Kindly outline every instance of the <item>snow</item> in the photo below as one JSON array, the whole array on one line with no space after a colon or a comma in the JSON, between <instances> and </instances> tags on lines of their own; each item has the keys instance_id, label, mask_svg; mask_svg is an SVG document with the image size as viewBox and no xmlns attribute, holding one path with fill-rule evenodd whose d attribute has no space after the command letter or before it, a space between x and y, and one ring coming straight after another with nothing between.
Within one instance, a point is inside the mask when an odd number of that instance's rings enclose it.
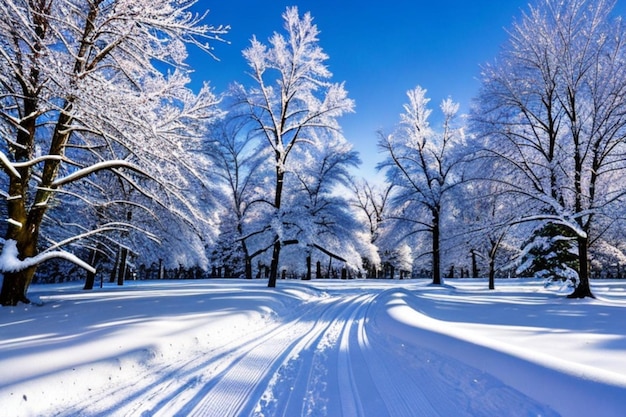
<instances>
[{"instance_id":1,"label":"snow","mask_svg":"<svg viewBox=\"0 0 626 417\"><path fill-rule=\"evenodd\" d=\"M11 175L15 176L16 178L21 179L21 175L20 174L17 170L14 165L5 154L4 152L0 152L0 163L6 168L10 171Z\"/></svg>"},{"instance_id":2,"label":"snow","mask_svg":"<svg viewBox=\"0 0 626 417\"><path fill-rule=\"evenodd\" d=\"M80 283L31 286L29 294L39 305L0 308L0 416L82 415L145 416L471 416L620 416L626 408L626 281L594 281L595 300L570 300L538 280L501 280L494 291L487 290L487 280L448 280L445 287L430 286L428 281L345 280L279 281L277 289L267 289L265 280L128 281L122 288L111 284L90 292L82 291Z\"/></svg>"},{"instance_id":3,"label":"snow","mask_svg":"<svg viewBox=\"0 0 626 417\"><path fill-rule=\"evenodd\" d=\"M17 241L10 239L5 241L4 242L3 248L0 254L0 271L9 272L14 272L23 270L53 258L61 258L73 263L92 273L96 272L95 268L90 265L71 253L63 251L45 251L34 257L26 258L22 260L19 259L18 254Z\"/></svg>"}]
</instances>

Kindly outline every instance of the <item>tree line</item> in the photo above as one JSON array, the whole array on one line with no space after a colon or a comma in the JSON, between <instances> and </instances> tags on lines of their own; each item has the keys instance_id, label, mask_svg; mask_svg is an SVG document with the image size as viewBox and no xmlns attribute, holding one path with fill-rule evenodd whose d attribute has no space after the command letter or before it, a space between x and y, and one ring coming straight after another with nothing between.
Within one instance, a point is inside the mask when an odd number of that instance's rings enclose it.
<instances>
[{"instance_id":1,"label":"tree line","mask_svg":"<svg viewBox=\"0 0 626 417\"><path fill-rule=\"evenodd\" d=\"M251 278L266 277L271 288L281 276L299 276L306 279L339 272L342 276L395 277L428 276L438 285L447 276L487 276L493 289L495 276L541 276L574 282L573 297L592 296L588 280L593 276L620 275L624 259L623 244L626 88L624 30L621 20L612 16L614 1L542 0L516 20L497 59L481 68L482 85L468 115L459 115L459 104L448 98L439 105L434 123L427 90L420 85L409 91L396 129L378 132L378 145L385 158L378 167L386 180L375 183L358 178L359 156L341 130L340 117L355 110L343 83L333 81L312 15L290 6L283 14L284 28L264 42L253 37L243 54L250 70L247 82L233 82L227 91L216 93L206 84L198 92L189 88L188 47L199 48L212 55L212 45L227 36L229 27L206 24L207 16L192 12L195 1L9 0L0 5L0 155L3 226L0 303L6 306L28 301L26 293L40 265L75 265L87 271L86 287L93 286L97 273L109 272L121 280L140 269L183 270Z\"/></svg>"}]
</instances>

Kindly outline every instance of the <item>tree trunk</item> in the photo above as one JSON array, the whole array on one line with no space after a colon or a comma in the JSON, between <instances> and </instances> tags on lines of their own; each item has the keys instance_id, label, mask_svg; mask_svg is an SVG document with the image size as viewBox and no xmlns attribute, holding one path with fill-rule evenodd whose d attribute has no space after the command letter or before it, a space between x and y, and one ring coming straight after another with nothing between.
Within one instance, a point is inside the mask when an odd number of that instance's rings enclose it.
<instances>
[{"instance_id":1,"label":"tree trunk","mask_svg":"<svg viewBox=\"0 0 626 417\"><path fill-rule=\"evenodd\" d=\"M306 275L305 280L311 280L312 276L312 270L311 259L311 255L308 255L306 258Z\"/></svg>"},{"instance_id":2,"label":"tree trunk","mask_svg":"<svg viewBox=\"0 0 626 417\"><path fill-rule=\"evenodd\" d=\"M116 281L117 277L117 272L119 267L120 259L120 249L118 248L116 255L115 261L113 266L111 269L111 271L109 279L109 283L113 283Z\"/></svg>"},{"instance_id":3,"label":"tree trunk","mask_svg":"<svg viewBox=\"0 0 626 417\"><path fill-rule=\"evenodd\" d=\"M284 182L284 173L281 167L284 162L280 153L276 150L276 182L274 206L277 214L281 208L282 190ZM276 236L276 240L273 246L272 257L270 268L270 276L268 282L268 287L273 289L276 285L281 247L281 242L279 236Z\"/></svg>"},{"instance_id":4,"label":"tree trunk","mask_svg":"<svg viewBox=\"0 0 626 417\"><path fill-rule=\"evenodd\" d=\"M120 248L120 259L119 266L117 274L117 285L122 286L126 277L127 261L128 249L126 248Z\"/></svg>"},{"instance_id":5,"label":"tree trunk","mask_svg":"<svg viewBox=\"0 0 626 417\"><path fill-rule=\"evenodd\" d=\"M246 254L245 259L245 278L248 279L252 279L253 275L252 268L252 259L248 256Z\"/></svg>"},{"instance_id":6,"label":"tree trunk","mask_svg":"<svg viewBox=\"0 0 626 417\"><path fill-rule=\"evenodd\" d=\"M37 265L23 270L14 272L5 272L1 290L0 291L0 305L9 306L14 306L21 302L28 304L31 303L26 294L36 271ZM11 225L7 233L7 237L16 241L18 259L22 260L36 255L37 244L39 231L38 224L31 227L24 219L22 228Z\"/></svg>"},{"instance_id":7,"label":"tree trunk","mask_svg":"<svg viewBox=\"0 0 626 417\"><path fill-rule=\"evenodd\" d=\"M489 289L494 291L495 287L495 258L491 257L489 261Z\"/></svg>"},{"instance_id":8,"label":"tree trunk","mask_svg":"<svg viewBox=\"0 0 626 417\"><path fill-rule=\"evenodd\" d=\"M477 260L476 252L473 248L471 251L472 265L472 278L478 278L479 270L478 271Z\"/></svg>"},{"instance_id":9,"label":"tree trunk","mask_svg":"<svg viewBox=\"0 0 626 417\"><path fill-rule=\"evenodd\" d=\"M245 239L241 239L241 248L243 253L244 259L244 274L246 279L253 279L253 274L252 265L253 259L249 253ZM243 236L243 228L240 220L237 226L237 229L239 236Z\"/></svg>"},{"instance_id":10,"label":"tree trunk","mask_svg":"<svg viewBox=\"0 0 626 417\"><path fill-rule=\"evenodd\" d=\"M20 302L27 304L31 302L26 295L27 290L34 275L36 268L32 267L18 272L4 273L4 279L1 291L0 292L0 304L4 306L15 306Z\"/></svg>"},{"instance_id":11,"label":"tree trunk","mask_svg":"<svg viewBox=\"0 0 626 417\"><path fill-rule=\"evenodd\" d=\"M270 268L270 274L268 282L268 288L272 288L276 287L276 282L278 274L278 266L281 247L281 244L277 237L277 239L273 246L272 257Z\"/></svg>"},{"instance_id":12,"label":"tree trunk","mask_svg":"<svg viewBox=\"0 0 626 417\"><path fill-rule=\"evenodd\" d=\"M596 298L591 291L589 278L588 249L588 239L585 237L577 237L578 247L579 275L578 284L572 294L568 295L568 298L583 298L587 297Z\"/></svg>"},{"instance_id":13,"label":"tree trunk","mask_svg":"<svg viewBox=\"0 0 626 417\"><path fill-rule=\"evenodd\" d=\"M439 240L440 236L439 219L439 214L435 209L433 212L432 245L432 263L433 269L432 273L433 277L433 285L440 285L442 284L440 272L440 244Z\"/></svg>"},{"instance_id":14,"label":"tree trunk","mask_svg":"<svg viewBox=\"0 0 626 417\"><path fill-rule=\"evenodd\" d=\"M95 278L96 274L92 272L88 271L83 289L86 290L92 290L95 282ZM90 259L90 264L94 266L95 266L97 261L99 257L99 253L97 249L93 249L91 250Z\"/></svg>"}]
</instances>

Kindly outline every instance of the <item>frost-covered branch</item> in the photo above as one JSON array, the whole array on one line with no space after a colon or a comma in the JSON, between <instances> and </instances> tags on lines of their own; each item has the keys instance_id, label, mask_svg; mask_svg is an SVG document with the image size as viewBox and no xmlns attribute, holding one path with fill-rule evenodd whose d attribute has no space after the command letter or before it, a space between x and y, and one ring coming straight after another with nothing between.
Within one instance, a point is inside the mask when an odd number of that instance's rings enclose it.
<instances>
[{"instance_id":1,"label":"frost-covered branch","mask_svg":"<svg viewBox=\"0 0 626 417\"><path fill-rule=\"evenodd\" d=\"M127 168L132 170L149 178L151 177L150 175L135 165L127 161L121 160L112 160L110 161L104 161L79 170L71 174L56 180L50 185L53 187L59 187L64 185L81 179L101 170L112 170L118 168Z\"/></svg>"},{"instance_id":2,"label":"frost-covered branch","mask_svg":"<svg viewBox=\"0 0 626 417\"><path fill-rule=\"evenodd\" d=\"M62 241L56 243L45 249L42 253L53 251L59 248L91 236L99 235L104 233L113 231L124 232L131 230L139 231L150 239L160 244L160 239L154 234L133 224L125 222L110 222L97 228L71 237Z\"/></svg>"},{"instance_id":3,"label":"frost-covered branch","mask_svg":"<svg viewBox=\"0 0 626 417\"><path fill-rule=\"evenodd\" d=\"M19 179L21 179L21 177L20 173L16 170L15 166L7 157L4 153L0 151L0 163L7 169L9 173Z\"/></svg>"},{"instance_id":4,"label":"frost-covered branch","mask_svg":"<svg viewBox=\"0 0 626 417\"><path fill-rule=\"evenodd\" d=\"M44 252L34 257L27 258L20 260L18 256L17 242L14 240L8 240L4 242L3 250L0 254L0 271L5 273L10 272L15 273L38 265L48 260L56 258L64 259L75 264L91 273L95 273L97 271L93 267L76 256L70 253L63 251L56 251Z\"/></svg>"}]
</instances>

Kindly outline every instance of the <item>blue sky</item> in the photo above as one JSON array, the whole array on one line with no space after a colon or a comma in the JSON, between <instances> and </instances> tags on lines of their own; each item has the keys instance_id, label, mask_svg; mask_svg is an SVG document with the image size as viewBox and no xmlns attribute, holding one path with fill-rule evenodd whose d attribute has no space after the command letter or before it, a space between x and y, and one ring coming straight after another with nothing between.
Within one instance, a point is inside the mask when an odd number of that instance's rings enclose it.
<instances>
[{"instance_id":1,"label":"blue sky","mask_svg":"<svg viewBox=\"0 0 626 417\"><path fill-rule=\"evenodd\" d=\"M282 14L288 6L297 6L301 14L310 11L320 31L319 44L329 56L327 63L334 75L333 81L340 82L344 81L350 97L356 101L356 113L344 117L340 120L346 137L361 154L363 175L369 177L375 175L373 167L380 158L376 145L377 139L376 131L380 129L389 130L397 123L406 99L406 91L420 85L427 89L434 110L444 98L451 97L466 111L479 86L480 65L492 61L507 38L505 29L528 8L529 0L387 0L383 2L328 0L277 1L244 0L214 1L198 0L197 9L209 9L208 22L212 24L229 24L232 30L225 37L231 44L215 44L215 53L221 61L213 61L207 56L192 56L190 62L196 71L195 80L209 80L217 92L221 92L233 81L248 83L247 68L241 52L254 34L264 44L274 31L283 32ZM619 0L615 12L622 15L626 14L625 1Z\"/></svg>"}]
</instances>

